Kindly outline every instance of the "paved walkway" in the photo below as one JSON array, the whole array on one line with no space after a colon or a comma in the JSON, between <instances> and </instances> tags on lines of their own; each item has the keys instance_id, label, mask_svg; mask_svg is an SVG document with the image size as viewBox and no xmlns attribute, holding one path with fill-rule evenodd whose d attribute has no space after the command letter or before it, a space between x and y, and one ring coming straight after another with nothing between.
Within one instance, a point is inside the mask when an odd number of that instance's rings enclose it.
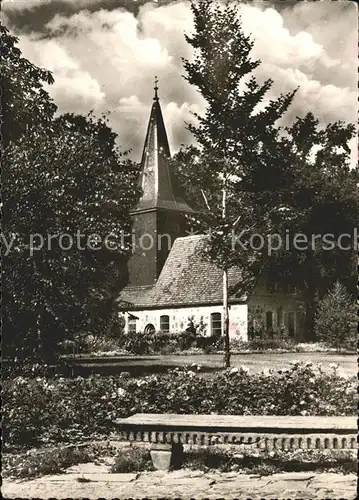
<instances>
[{"instance_id":1,"label":"paved walkway","mask_svg":"<svg viewBox=\"0 0 359 500\"><path fill-rule=\"evenodd\" d=\"M301 472L276 474L268 476L260 476L235 473L205 472L184 469L168 473L160 471L152 472L117 474L108 474L108 465L80 464L68 469L65 474L47 476L29 481L4 480L2 491L4 497L9 498L87 498L91 499L104 498L145 498L156 499L160 497L188 499L193 498L199 499L203 498L214 499L221 497L228 499L236 498L251 499L266 499L270 498L312 500L337 499L354 500L356 496L356 485L357 479L354 474Z\"/></svg>"}]
</instances>

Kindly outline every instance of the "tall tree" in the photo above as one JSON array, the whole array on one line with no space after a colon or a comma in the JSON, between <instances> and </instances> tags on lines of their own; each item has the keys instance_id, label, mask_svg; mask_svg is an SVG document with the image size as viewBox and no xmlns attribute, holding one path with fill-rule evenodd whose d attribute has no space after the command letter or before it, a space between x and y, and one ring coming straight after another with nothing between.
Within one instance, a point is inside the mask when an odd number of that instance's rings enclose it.
<instances>
[{"instance_id":1,"label":"tall tree","mask_svg":"<svg viewBox=\"0 0 359 500\"><path fill-rule=\"evenodd\" d=\"M267 226L269 212L261 221L255 218L255 211L248 201L246 194L240 188L241 181L253 167L253 162L266 161L274 164L276 155L275 144L279 133L274 124L284 113L293 99L295 91L272 100L263 109L262 100L273 84L270 78L260 85L251 74L261 63L250 58L253 41L243 33L238 7L227 3L223 6L210 0L200 0L191 4L195 29L192 35L186 35L187 42L193 47L195 54L193 61L184 60L185 79L198 88L207 105L205 116L194 115L198 124L187 124L198 145L183 154L183 158L192 157L195 167L193 172L201 177L200 183L205 205L204 210L212 230L212 242L208 249L208 254L223 269L224 319L224 333L226 344L225 366L230 365L227 290L227 270L235 263L241 263L248 276L242 283L243 292L247 291L249 284L254 278L260 254L255 252L238 255L238 249L233 247L232 231L239 226L258 230ZM205 196L205 187L210 188L210 194Z\"/></svg>"},{"instance_id":2,"label":"tall tree","mask_svg":"<svg viewBox=\"0 0 359 500\"><path fill-rule=\"evenodd\" d=\"M47 357L54 352L59 341L72 338L79 332L104 333L115 324L117 316L115 302L118 292L126 282L126 264L128 252L122 232L130 232L129 210L137 200L138 194L135 181L138 169L121 152L116 143L116 135L108 126L104 118L67 115L54 118L53 113L55 106L41 87L44 73L23 58L14 44L14 38L4 31L3 36L8 41L9 53L5 62L7 66L5 74L7 88L12 88L11 64L16 75L16 82L23 82L23 87L16 87L16 93L9 91L5 105L11 127L3 153L2 191L3 199L3 351L6 356L26 357L32 355Z\"/></svg>"},{"instance_id":3,"label":"tall tree","mask_svg":"<svg viewBox=\"0 0 359 500\"><path fill-rule=\"evenodd\" d=\"M54 121L51 131L38 128L35 134L23 136L5 150L3 161L3 233L11 249L4 257L3 283L4 327L4 349L22 346L26 353L37 350L39 345L45 355L52 351L57 342L81 332L104 333L116 316L115 298L126 281L127 250L122 247L121 231L130 232L129 210L136 201L137 194L134 179L136 172L129 161L122 157L114 144L114 135L102 121L66 116Z\"/></svg>"},{"instance_id":4,"label":"tall tree","mask_svg":"<svg viewBox=\"0 0 359 500\"><path fill-rule=\"evenodd\" d=\"M358 195L359 169L350 167L350 151L347 143L355 134L354 125L338 122L322 127L312 114L308 113L304 118L297 118L292 126L286 129L286 137L282 139L286 153L292 164L291 176L275 190L268 194L262 202L273 204L278 203L278 198L291 208L292 220L285 222L285 228L294 241L294 234L301 234L309 243L307 249L300 245L281 249L272 261L273 272L287 280L294 280L299 289L304 291L306 302L306 329L308 341L313 339L315 310L318 297L322 297L338 278L354 293L356 285L356 256L355 231L359 218L359 199ZM256 187L255 192L260 204L261 195Z\"/></svg>"}]
</instances>

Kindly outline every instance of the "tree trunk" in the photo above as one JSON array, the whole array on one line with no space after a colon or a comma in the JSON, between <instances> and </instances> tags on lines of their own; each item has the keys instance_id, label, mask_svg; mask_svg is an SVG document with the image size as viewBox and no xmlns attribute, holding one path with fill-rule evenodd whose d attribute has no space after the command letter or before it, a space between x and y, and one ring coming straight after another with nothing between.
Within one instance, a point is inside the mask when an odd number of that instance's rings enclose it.
<instances>
[{"instance_id":1,"label":"tree trunk","mask_svg":"<svg viewBox=\"0 0 359 500\"><path fill-rule=\"evenodd\" d=\"M225 368L230 367L230 354L229 331L229 321L228 298L228 274L226 268L223 273L223 331L225 352L224 359L224 364ZM226 187L225 184L223 188L222 207L222 216L224 220L226 217Z\"/></svg>"},{"instance_id":2,"label":"tree trunk","mask_svg":"<svg viewBox=\"0 0 359 500\"><path fill-rule=\"evenodd\" d=\"M224 270L223 275L223 330L225 350L224 360L224 364L225 368L230 367L230 354L229 331L229 321L228 298L228 275L227 270Z\"/></svg>"}]
</instances>

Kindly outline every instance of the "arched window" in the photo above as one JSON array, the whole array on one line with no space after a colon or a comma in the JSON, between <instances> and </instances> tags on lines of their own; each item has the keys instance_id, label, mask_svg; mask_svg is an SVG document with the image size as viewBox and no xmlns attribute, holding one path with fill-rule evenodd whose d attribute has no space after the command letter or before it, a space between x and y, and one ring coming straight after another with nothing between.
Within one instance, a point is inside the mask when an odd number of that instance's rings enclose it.
<instances>
[{"instance_id":1,"label":"arched window","mask_svg":"<svg viewBox=\"0 0 359 500\"><path fill-rule=\"evenodd\" d=\"M169 332L170 328L170 319L169 315L164 315L160 316L160 330L163 332Z\"/></svg>"},{"instance_id":2,"label":"arched window","mask_svg":"<svg viewBox=\"0 0 359 500\"><path fill-rule=\"evenodd\" d=\"M149 324L148 323L144 329L144 333L154 333L156 331L154 325L150 323Z\"/></svg>"},{"instance_id":3,"label":"arched window","mask_svg":"<svg viewBox=\"0 0 359 500\"><path fill-rule=\"evenodd\" d=\"M222 333L222 318L221 313L212 313L211 316L211 335L213 336L220 337Z\"/></svg>"}]
</instances>

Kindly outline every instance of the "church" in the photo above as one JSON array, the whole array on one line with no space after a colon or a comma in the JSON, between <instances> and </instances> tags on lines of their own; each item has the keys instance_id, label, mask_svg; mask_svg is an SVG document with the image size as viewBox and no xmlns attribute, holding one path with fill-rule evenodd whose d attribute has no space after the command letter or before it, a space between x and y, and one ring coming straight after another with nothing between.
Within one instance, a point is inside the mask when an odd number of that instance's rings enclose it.
<instances>
[{"instance_id":1,"label":"church","mask_svg":"<svg viewBox=\"0 0 359 500\"><path fill-rule=\"evenodd\" d=\"M138 203L131 212L133 241L132 255L128 263L129 284L121 291L118 301L124 319L126 332L161 332L181 333L191 325L199 325L206 336L221 336L223 332L223 272L214 263L201 259L201 251L206 239L206 235L190 235L186 227L186 214L194 214L193 210L179 195L168 161L170 157L170 149L156 86L142 155L139 179L142 195ZM229 334L231 339L247 341L250 333L259 323L263 333L273 335L283 331L290 337L300 341L303 337L304 324L303 299L294 287L284 289L276 283L268 283L265 276L258 276L257 282L246 296L239 296L234 292L229 294ZM228 290L234 290L241 279L240 268L231 268L228 273Z\"/></svg>"}]
</instances>

